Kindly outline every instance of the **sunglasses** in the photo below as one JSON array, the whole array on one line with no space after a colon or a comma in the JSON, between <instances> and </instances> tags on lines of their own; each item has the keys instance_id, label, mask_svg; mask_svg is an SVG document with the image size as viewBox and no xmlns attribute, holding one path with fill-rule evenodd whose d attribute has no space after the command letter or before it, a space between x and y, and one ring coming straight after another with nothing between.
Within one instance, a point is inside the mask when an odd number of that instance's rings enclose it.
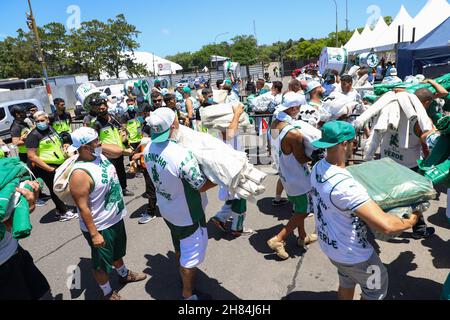
<instances>
[{"instance_id":1,"label":"sunglasses","mask_svg":"<svg viewBox=\"0 0 450 320\"><path fill-rule=\"evenodd\" d=\"M164 101L161 99L157 99L159 100L152 100L154 104L155 103L160 103Z\"/></svg>"}]
</instances>

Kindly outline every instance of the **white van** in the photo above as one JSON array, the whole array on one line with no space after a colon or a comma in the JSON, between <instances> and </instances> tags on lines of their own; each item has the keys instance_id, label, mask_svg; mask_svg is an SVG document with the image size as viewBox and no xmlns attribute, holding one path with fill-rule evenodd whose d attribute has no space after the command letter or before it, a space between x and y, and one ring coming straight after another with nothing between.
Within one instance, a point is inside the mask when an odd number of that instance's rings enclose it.
<instances>
[{"instance_id":1,"label":"white van","mask_svg":"<svg viewBox=\"0 0 450 320\"><path fill-rule=\"evenodd\" d=\"M14 120L13 116L9 113L12 107L18 105L27 108L32 105L35 105L39 111L44 111L44 107L39 100L31 99L26 100L21 100L5 102L0 103L0 138L6 142L11 138L10 132L10 128Z\"/></svg>"}]
</instances>

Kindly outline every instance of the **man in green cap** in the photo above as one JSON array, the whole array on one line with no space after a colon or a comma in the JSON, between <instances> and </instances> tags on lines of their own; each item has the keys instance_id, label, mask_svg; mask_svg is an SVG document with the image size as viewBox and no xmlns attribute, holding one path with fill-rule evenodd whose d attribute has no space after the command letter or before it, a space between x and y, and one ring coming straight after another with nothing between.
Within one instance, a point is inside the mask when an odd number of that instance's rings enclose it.
<instances>
[{"instance_id":1,"label":"man in green cap","mask_svg":"<svg viewBox=\"0 0 450 320\"><path fill-rule=\"evenodd\" d=\"M356 138L355 128L350 123L339 121L333 121L325 124L322 128L322 138L312 144L315 148L327 150L327 157L316 164L311 172L312 197L319 242L322 250L338 270L339 282L338 299L343 300L353 300L355 288L358 283L362 290L362 300L381 300L386 297L388 288L388 276L386 268L367 239L367 224L373 229L385 234L394 234L411 228L417 223L419 216L416 212L408 219L402 219L385 213L370 197L362 185L357 182L346 168L346 146Z\"/></svg>"},{"instance_id":2,"label":"man in green cap","mask_svg":"<svg viewBox=\"0 0 450 320\"><path fill-rule=\"evenodd\" d=\"M156 189L157 200L162 217L170 230L177 257L179 261L180 270L183 286L182 295L185 300L198 300L203 298L195 290L195 277L198 266L202 264L205 258L208 240L208 235L205 216L207 201L206 191L215 187L203 173L197 160L189 150L176 143L173 139L179 129L179 123L176 115L170 108L158 108L146 120L151 130L152 141L146 148L144 152L146 167Z\"/></svg>"}]
</instances>

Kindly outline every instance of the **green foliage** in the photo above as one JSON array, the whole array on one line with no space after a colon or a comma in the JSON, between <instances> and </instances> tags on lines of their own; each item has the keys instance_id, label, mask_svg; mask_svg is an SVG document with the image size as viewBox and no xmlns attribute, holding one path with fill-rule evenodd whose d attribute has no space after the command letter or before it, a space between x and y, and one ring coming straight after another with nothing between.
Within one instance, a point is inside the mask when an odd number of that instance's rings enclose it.
<instances>
[{"instance_id":1,"label":"green foliage","mask_svg":"<svg viewBox=\"0 0 450 320\"><path fill-rule=\"evenodd\" d=\"M106 23L98 20L83 22L78 30L67 31L64 25L59 23L49 23L38 29L49 76L83 73L87 73L90 79L100 79L100 73L105 72L112 76L118 77L121 70L126 70L130 76L144 76L149 75L144 65L136 63L131 55L125 55L124 52L133 52L140 47L137 38L140 32L133 25L129 24L123 14L119 14L113 19L109 19ZM15 38L9 37L0 42L0 78L22 78L41 77L42 73L37 54L35 38L33 32L19 29Z\"/></svg>"},{"instance_id":2,"label":"green foliage","mask_svg":"<svg viewBox=\"0 0 450 320\"><path fill-rule=\"evenodd\" d=\"M256 39L252 36L240 35L232 39L230 43L225 42L216 45L212 44L204 46L197 52L182 52L171 56L167 56L166 58L179 64L186 69L191 69L194 67L202 67L210 65L210 57L214 55L226 56L231 58L242 65L249 65L261 62L267 64L273 61L292 60L311 60L318 59L324 47L336 47L336 33L334 32L324 38L307 40L303 38L296 40L289 39L288 41L284 42L279 41L270 45L262 45L258 46ZM355 30L347 31L338 31L338 47L342 46L346 44L353 34ZM387 24L392 23L392 17L388 16L384 18ZM357 29L361 33L363 28Z\"/></svg>"}]
</instances>

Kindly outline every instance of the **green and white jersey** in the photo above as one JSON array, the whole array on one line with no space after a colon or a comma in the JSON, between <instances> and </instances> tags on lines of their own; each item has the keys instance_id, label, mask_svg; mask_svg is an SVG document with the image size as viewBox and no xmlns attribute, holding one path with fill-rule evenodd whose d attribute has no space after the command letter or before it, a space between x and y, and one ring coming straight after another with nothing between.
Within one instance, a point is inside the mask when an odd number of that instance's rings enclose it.
<instances>
[{"instance_id":1,"label":"green and white jersey","mask_svg":"<svg viewBox=\"0 0 450 320\"><path fill-rule=\"evenodd\" d=\"M192 226L204 220L207 201L206 194L201 194L198 190L203 187L207 179L200 169L198 161L190 151L172 141L168 141L164 143L152 143L147 146L144 152L146 166L150 176L155 186L158 204L162 217L173 225L179 227L183 227Z\"/></svg>"},{"instance_id":2,"label":"green and white jersey","mask_svg":"<svg viewBox=\"0 0 450 320\"><path fill-rule=\"evenodd\" d=\"M417 136L414 130L414 123L410 122L409 141L409 147L405 148L401 146L400 136L401 134L406 135L407 131L405 128L408 126L408 120L404 112L401 112L400 122L398 130L389 129L383 136L381 144L381 158L390 158L396 162L408 168L413 169L418 166L417 161L421 159L422 146L420 137ZM424 132L432 130L433 126L431 119L427 118L423 119L419 117L420 128L424 128Z\"/></svg>"},{"instance_id":3,"label":"green and white jersey","mask_svg":"<svg viewBox=\"0 0 450 320\"><path fill-rule=\"evenodd\" d=\"M77 170L85 171L92 178L94 185L89 196L89 205L94 223L99 232L111 227L121 221L127 214L125 206L121 187L115 167L111 163L107 158L103 155L92 162L77 162L74 166L73 172ZM80 219L80 226L83 232L88 232L83 219Z\"/></svg>"}]
</instances>

